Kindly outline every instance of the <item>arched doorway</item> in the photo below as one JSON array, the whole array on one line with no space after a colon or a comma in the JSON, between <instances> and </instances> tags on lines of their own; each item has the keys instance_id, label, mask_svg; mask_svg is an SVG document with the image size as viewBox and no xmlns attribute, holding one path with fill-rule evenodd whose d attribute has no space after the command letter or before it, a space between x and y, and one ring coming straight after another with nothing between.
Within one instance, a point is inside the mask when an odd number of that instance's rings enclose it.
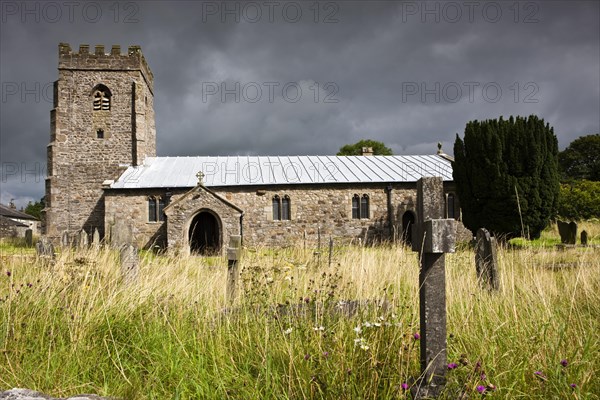
<instances>
[{"instance_id":1,"label":"arched doorway","mask_svg":"<svg viewBox=\"0 0 600 400\"><path fill-rule=\"evenodd\" d=\"M403 241L407 244L412 245L412 227L415 222L415 214L411 211L406 211L402 217L402 235Z\"/></svg>"},{"instance_id":2,"label":"arched doorway","mask_svg":"<svg viewBox=\"0 0 600 400\"><path fill-rule=\"evenodd\" d=\"M220 225L216 216L212 213L208 211L202 211L193 218L189 228L188 238L191 254L211 255L219 252L220 248Z\"/></svg>"}]
</instances>

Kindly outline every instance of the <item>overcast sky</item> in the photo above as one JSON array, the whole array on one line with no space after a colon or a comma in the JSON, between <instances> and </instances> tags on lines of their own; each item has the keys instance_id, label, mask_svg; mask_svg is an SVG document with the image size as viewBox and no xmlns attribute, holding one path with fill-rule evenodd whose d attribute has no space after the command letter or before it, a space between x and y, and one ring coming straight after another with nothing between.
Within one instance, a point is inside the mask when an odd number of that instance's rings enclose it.
<instances>
[{"instance_id":1,"label":"overcast sky","mask_svg":"<svg viewBox=\"0 0 600 400\"><path fill-rule=\"evenodd\" d=\"M154 75L158 155L332 155L343 145L368 137L386 143L397 154L434 154L439 141L450 155L456 134L463 135L465 124L471 120L535 114L553 125L561 150L579 136L600 132L600 1L294 1L222 2L100 1L42 2L2 1L0 36L0 78L2 85L0 125L1 203L14 198L19 206L43 196L47 145L49 140L52 82L57 79L58 42L68 42L76 52L81 44L120 45L124 52L129 45L140 45Z\"/></svg>"}]
</instances>

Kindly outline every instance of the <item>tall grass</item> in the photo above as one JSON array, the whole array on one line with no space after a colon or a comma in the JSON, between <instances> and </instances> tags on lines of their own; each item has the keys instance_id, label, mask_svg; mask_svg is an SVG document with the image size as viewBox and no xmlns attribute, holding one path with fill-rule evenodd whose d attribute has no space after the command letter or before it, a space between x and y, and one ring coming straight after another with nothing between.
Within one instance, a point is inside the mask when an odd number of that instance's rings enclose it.
<instances>
[{"instance_id":1,"label":"tall grass","mask_svg":"<svg viewBox=\"0 0 600 400\"><path fill-rule=\"evenodd\" d=\"M416 254L401 246L335 248L332 264L300 249L245 249L241 264L240 291L232 305L226 301L227 268L225 259L177 258L143 253L137 282L123 281L115 252L109 250L63 251L52 264L39 260L28 250L0 250L0 387L26 387L59 396L88 392L128 399L301 399L305 398L372 399L411 398L407 389L419 374L418 305L418 262ZM564 252L534 247L499 250L501 291L488 293L477 285L472 251L467 249L447 256L448 358L450 366L444 398L600 398L600 265L598 249L570 249Z\"/></svg>"}]
</instances>

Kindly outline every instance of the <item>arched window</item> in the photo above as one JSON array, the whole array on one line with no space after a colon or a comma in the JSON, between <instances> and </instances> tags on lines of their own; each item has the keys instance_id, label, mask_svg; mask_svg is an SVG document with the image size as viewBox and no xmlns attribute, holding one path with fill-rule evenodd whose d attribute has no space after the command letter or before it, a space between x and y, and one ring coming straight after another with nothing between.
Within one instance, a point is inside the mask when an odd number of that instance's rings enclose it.
<instances>
[{"instance_id":1,"label":"arched window","mask_svg":"<svg viewBox=\"0 0 600 400\"><path fill-rule=\"evenodd\" d=\"M157 215L156 198L152 196L148 198L148 221L151 222L157 222Z\"/></svg>"},{"instance_id":2,"label":"arched window","mask_svg":"<svg viewBox=\"0 0 600 400\"><path fill-rule=\"evenodd\" d=\"M360 212L361 218L369 218L369 199L368 195L364 194L361 199L361 210Z\"/></svg>"},{"instance_id":3,"label":"arched window","mask_svg":"<svg viewBox=\"0 0 600 400\"><path fill-rule=\"evenodd\" d=\"M369 197L367 194L363 194L362 197L355 193L352 199L352 219L366 219L370 218L369 211Z\"/></svg>"},{"instance_id":4,"label":"arched window","mask_svg":"<svg viewBox=\"0 0 600 400\"><path fill-rule=\"evenodd\" d=\"M92 96L93 98L93 111L109 111L111 107L111 99L112 95L110 91L105 85L99 84L94 88Z\"/></svg>"},{"instance_id":5,"label":"arched window","mask_svg":"<svg viewBox=\"0 0 600 400\"><path fill-rule=\"evenodd\" d=\"M291 201L289 196L285 195L283 198L276 194L272 199L273 216L273 220L291 220Z\"/></svg>"},{"instance_id":6,"label":"arched window","mask_svg":"<svg viewBox=\"0 0 600 400\"><path fill-rule=\"evenodd\" d=\"M280 197L277 195L275 195L272 200L273 216L273 220L281 220L281 216Z\"/></svg>"},{"instance_id":7,"label":"arched window","mask_svg":"<svg viewBox=\"0 0 600 400\"><path fill-rule=\"evenodd\" d=\"M451 218L454 219L455 217L455 196L452 192L447 195L447 218Z\"/></svg>"},{"instance_id":8,"label":"arched window","mask_svg":"<svg viewBox=\"0 0 600 400\"><path fill-rule=\"evenodd\" d=\"M285 195L282 200L281 215L281 219L284 220L290 220L291 218L290 205L290 200L289 196Z\"/></svg>"},{"instance_id":9,"label":"arched window","mask_svg":"<svg viewBox=\"0 0 600 400\"><path fill-rule=\"evenodd\" d=\"M354 195L352 199L352 218L355 219L360 219L360 198L358 194L354 194Z\"/></svg>"}]
</instances>

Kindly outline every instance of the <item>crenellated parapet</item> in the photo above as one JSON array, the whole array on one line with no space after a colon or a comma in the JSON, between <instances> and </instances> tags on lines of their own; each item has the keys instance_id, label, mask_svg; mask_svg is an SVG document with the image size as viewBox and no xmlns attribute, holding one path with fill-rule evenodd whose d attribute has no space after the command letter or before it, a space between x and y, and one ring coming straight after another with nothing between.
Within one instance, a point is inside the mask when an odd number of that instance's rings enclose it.
<instances>
[{"instance_id":1,"label":"crenellated parapet","mask_svg":"<svg viewBox=\"0 0 600 400\"><path fill-rule=\"evenodd\" d=\"M69 43L59 43L59 58L58 69L75 70L108 70L141 71L151 91L153 91L153 75L141 51L141 47L136 45L128 47L127 53L122 54L120 45L113 45L108 53L107 52L104 45L96 45L92 51L90 51L90 46L86 44L79 45L79 52L73 52Z\"/></svg>"}]
</instances>

